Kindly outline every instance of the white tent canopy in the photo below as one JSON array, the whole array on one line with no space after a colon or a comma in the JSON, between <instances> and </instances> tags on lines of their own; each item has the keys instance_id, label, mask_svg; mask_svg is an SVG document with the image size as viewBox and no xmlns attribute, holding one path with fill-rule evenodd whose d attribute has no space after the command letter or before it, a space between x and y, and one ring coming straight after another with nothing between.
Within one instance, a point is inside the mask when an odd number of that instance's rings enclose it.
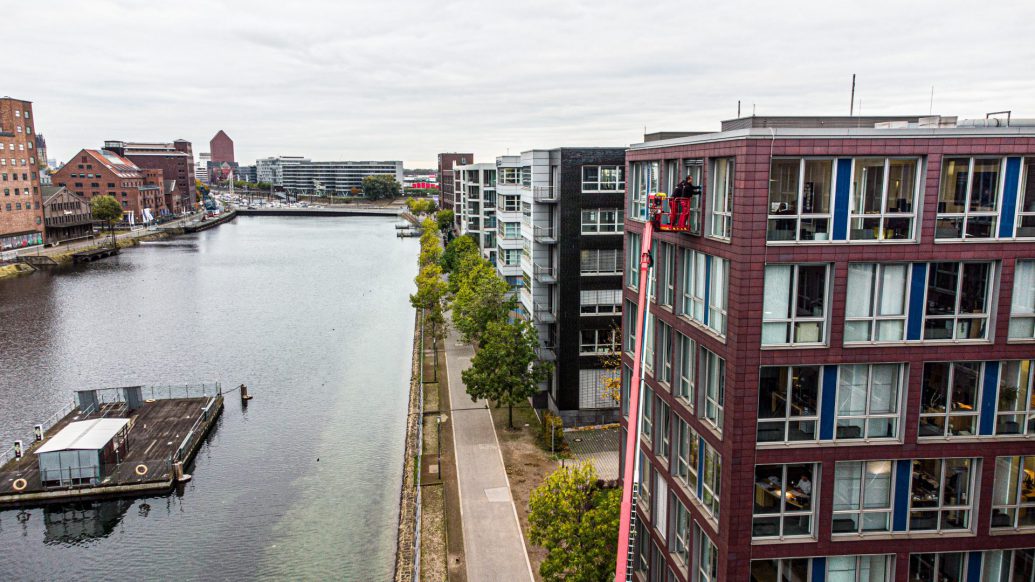
<instances>
[{"instance_id":1,"label":"white tent canopy","mask_svg":"<svg viewBox=\"0 0 1035 582\"><path fill-rule=\"evenodd\" d=\"M67 450L95 450L104 448L131 420L123 418L103 418L76 422L69 424L35 451L36 454Z\"/></svg>"}]
</instances>

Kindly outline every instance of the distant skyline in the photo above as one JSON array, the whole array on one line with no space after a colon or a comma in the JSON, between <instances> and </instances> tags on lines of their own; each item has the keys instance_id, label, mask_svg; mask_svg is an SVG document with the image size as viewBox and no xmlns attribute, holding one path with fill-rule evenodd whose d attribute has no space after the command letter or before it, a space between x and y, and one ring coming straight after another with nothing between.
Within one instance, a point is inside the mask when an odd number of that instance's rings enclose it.
<instances>
[{"instance_id":1,"label":"distant skyline","mask_svg":"<svg viewBox=\"0 0 1035 582\"><path fill-rule=\"evenodd\" d=\"M566 146L623 146L641 141L644 131L717 130L721 120L735 117L738 99L744 115L848 115L851 74L857 73L856 113L865 115L936 114L975 118L992 111L1012 110L1015 117L1035 117L1035 79L1028 70L1035 57L1030 31L1035 4L1024 0L995 2L984 11L961 1L869 2L857 8L814 2L692 4L678 1L634 2L544 1L497 3L400 0L365 2L206 0L155 3L132 0L92 0L88 9L79 1L53 0L8 6L5 40L10 52L0 93L31 101L52 158L66 160L82 147L100 147L104 140L165 141L182 138L193 142L195 154L207 151L209 141L221 128L233 139L240 164L275 155L301 155L316 160L403 160L407 168L434 167L437 152L472 151L479 162L527 149Z\"/></svg>"}]
</instances>

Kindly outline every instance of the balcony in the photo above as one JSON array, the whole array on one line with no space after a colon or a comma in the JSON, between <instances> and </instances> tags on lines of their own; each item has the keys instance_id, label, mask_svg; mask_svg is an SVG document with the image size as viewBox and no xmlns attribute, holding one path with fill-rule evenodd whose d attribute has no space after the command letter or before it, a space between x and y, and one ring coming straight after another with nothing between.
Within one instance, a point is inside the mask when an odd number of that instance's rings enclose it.
<instances>
[{"instance_id":1,"label":"balcony","mask_svg":"<svg viewBox=\"0 0 1035 582\"><path fill-rule=\"evenodd\" d=\"M533 235L535 242L543 244L556 244L557 240L555 234L555 229L552 227L545 227L535 226L533 230Z\"/></svg>"},{"instance_id":2,"label":"balcony","mask_svg":"<svg viewBox=\"0 0 1035 582\"><path fill-rule=\"evenodd\" d=\"M557 360L556 347L551 344L545 344L537 348L536 353L538 358L543 361L552 362Z\"/></svg>"},{"instance_id":3,"label":"balcony","mask_svg":"<svg viewBox=\"0 0 1035 582\"><path fill-rule=\"evenodd\" d=\"M537 202L548 203L554 203L559 201L559 192L552 186L535 186L532 188L533 192L533 200Z\"/></svg>"},{"instance_id":4,"label":"balcony","mask_svg":"<svg viewBox=\"0 0 1035 582\"><path fill-rule=\"evenodd\" d=\"M534 275L536 280L542 283L551 284L555 284L557 281L555 268L542 266L536 264L534 267Z\"/></svg>"},{"instance_id":5,"label":"balcony","mask_svg":"<svg viewBox=\"0 0 1035 582\"><path fill-rule=\"evenodd\" d=\"M533 317L535 322L542 324L554 323L556 320L556 316L551 307L543 305L539 303L535 303Z\"/></svg>"}]
</instances>

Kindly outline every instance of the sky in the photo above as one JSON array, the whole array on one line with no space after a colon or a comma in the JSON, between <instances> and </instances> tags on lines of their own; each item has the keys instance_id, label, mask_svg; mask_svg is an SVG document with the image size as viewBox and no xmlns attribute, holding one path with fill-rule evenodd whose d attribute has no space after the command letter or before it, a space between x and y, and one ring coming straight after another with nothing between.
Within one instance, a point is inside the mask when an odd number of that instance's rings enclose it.
<instances>
[{"instance_id":1,"label":"sky","mask_svg":"<svg viewBox=\"0 0 1035 582\"><path fill-rule=\"evenodd\" d=\"M849 111L852 73L857 75L855 110L863 115L938 114L978 119L993 111L1012 110L1014 117L1035 117L1035 41L1031 35L1035 4L1031 0L975 2L910 0L854 2L628 1L539 0L519 1L380 0L376 2L300 0L35 0L6 6L1 94L33 101L38 131L47 138L49 157L64 161L83 147L100 147L104 140L153 141L191 140L196 152L208 151L208 140L221 128L233 138L239 163L275 155L303 155L315 160L403 160L407 168L434 167L437 152L473 152L477 162L533 148L568 146L624 146L642 141L644 131L717 130L721 120L736 118L738 100L743 115L846 115Z\"/></svg>"}]
</instances>

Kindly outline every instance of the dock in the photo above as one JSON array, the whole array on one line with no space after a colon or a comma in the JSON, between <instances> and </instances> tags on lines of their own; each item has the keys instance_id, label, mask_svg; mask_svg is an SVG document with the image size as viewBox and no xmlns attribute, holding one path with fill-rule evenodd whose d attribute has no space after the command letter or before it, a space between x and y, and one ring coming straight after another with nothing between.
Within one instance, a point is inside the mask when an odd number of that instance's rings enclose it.
<instances>
[{"instance_id":1,"label":"dock","mask_svg":"<svg viewBox=\"0 0 1035 582\"><path fill-rule=\"evenodd\" d=\"M177 485L177 475L189 465L223 409L223 397L219 384L214 385L144 386L78 392L76 403L51 426L45 428L45 439L24 442L24 455L16 459L12 449L0 454L0 509L111 497L130 497L168 492ZM126 429L114 446L116 461L110 462L100 461L99 465L76 465L55 475L48 471L48 482L44 483L41 473L41 462L36 450L47 450L47 444L72 423L81 424L99 419L126 421ZM73 448L60 454L80 455L87 452ZM59 476L63 482L54 484Z\"/></svg>"},{"instance_id":2,"label":"dock","mask_svg":"<svg viewBox=\"0 0 1035 582\"><path fill-rule=\"evenodd\" d=\"M72 255L73 263L79 263L90 262L115 255L119 254L120 250L116 247L104 247L75 253Z\"/></svg>"}]
</instances>

